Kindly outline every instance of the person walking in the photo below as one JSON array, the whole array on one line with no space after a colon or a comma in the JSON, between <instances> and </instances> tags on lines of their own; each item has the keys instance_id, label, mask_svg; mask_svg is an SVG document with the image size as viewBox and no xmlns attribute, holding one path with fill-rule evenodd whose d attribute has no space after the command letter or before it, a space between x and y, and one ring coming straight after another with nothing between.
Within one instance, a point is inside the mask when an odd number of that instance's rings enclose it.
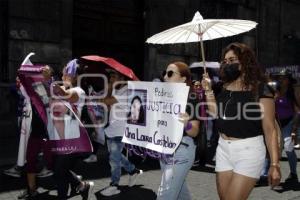
<instances>
[{"instance_id":1,"label":"person walking","mask_svg":"<svg viewBox=\"0 0 300 200\"><path fill-rule=\"evenodd\" d=\"M74 138L74 133L77 130L79 138L79 124L78 120L72 118L76 118L80 119L81 113L85 100L85 93L81 87L77 86L78 66L77 59L72 60L63 68L62 77L63 87L55 84L51 84L53 93L50 100L51 109L48 113L48 121L47 128L50 139L58 140L61 139L70 139ZM88 200L93 189L94 183L91 181L82 181L80 176L76 175L72 170L77 161L84 156L80 153L73 153L69 154L54 154L53 165L54 177L57 185L58 199L61 200L66 200L68 197L68 193L69 185L71 185L71 189L76 187L76 191L81 195L83 200ZM46 67L43 72L44 78L49 81L50 67ZM67 112L74 114L67 115ZM72 108L73 112L68 109ZM77 117L72 115L77 115Z\"/></svg>"},{"instance_id":2,"label":"person walking","mask_svg":"<svg viewBox=\"0 0 300 200\"><path fill-rule=\"evenodd\" d=\"M283 144L283 148L286 153L290 169L289 176L285 180L286 183L298 183L297 168L297 156L295 152L294 142L296 135L298 127L299 119L298 113L299 109L299 106L295 96L295 92L293 87L294 79L292 78L292 74L287 70L285 69L276 74L271 74L271 76L275 81L277 83L275 99L275 112L280 124L281 130L281 135ZM265 182L270 165L270 161L267 157L265 164L263 172L260 178L260 182Z\"/></svg>"},{"instance_id":3,"label":"person walking","mask_svg":"<svg viewBox=\"0 0 300 200\"><path fill-rule=\"evenodd\" d=\"M124 147L124 143L122 143L122 139L125 129L126 122L127 118L127 85L123 83L125 82L125 77L116 71L112 70L114 71L110 71L109 78L109 88L116 86L112 91L112 95L105 98L98 101L105 104L110 108L109 113L109 121L108 125L105 129L106 140L109 154L109 162L111 169L111 182L109 186L103 189L100 193L104 196L110 196L118 194L122 191L119 190L119 183L121 175L121 167L123 167L129 174L128 186L130 187L134 186L137 179L143 172L142 170L136 168L122 153Z\"/></svg>"},{"instance_id":4,"label":"person walking","mask_svg":"<svg viewBox=\"0 0 300 200\"><path fill-rule=\"evenodd\" d=\"M223 84L223 89L216 98L211 88L211 81L207 74L203 74L202 84L204 88L209 112L216 117L216 123L218 131L220 135L216 153L216 181L218 193L221 200L238 200L247 199L255 185L257 180L260 176L263 167L266 154L264 139L265 138L271 161L269 173L269 184L273 187L277 186L280 182L281 176L278 149L278 140L275 125L275 108L274 95L272 90L267 84L265 78L257 64L253 51L247 45L240 43L231 43L222 51L222 64L220 69L220 73Z\"/></svg>"},{"instance_id":5,"label":"person walking","mask_svg":"<svg viewBox=\"0 0 300 200\"><path fill-rule=\"evenodd\" d=\"M187 106L186 113L182 113L180 116L181 120L180 120L184 125L184 130L182 139L179 146L172 157L167 159L164 155L160 160L160 164L162 173L161 182L157 194L157 200L163 200L192 199L186 181L186 177L195 160L195 149L196 151L195 138L199 132L200 121L196 118L197 114L191 112L196 110L196 102L191 99L189 94L188 104L192 104ZM168 65L166 70L163 74L164 81L170 83L186 83L186 85L191 87L190 89L192 92L192 86L191 73L187 65L183 62L173 62ZM189 107L192 106L193 108Z\"/></svg>"}]
</instances>

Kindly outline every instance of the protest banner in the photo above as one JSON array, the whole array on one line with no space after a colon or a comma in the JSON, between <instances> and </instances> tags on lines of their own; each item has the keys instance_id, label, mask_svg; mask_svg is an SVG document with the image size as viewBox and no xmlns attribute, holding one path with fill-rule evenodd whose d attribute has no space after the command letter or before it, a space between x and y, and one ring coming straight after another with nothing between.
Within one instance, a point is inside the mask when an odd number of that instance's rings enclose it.
<instances>
[{"instance_id":1,"label":"protest banner","mask_svg":"<svg viewBox=\"0 0 300 200\"><path fill-rule=\"evenodd\" d=\"M142 147L164 154L173 154L180 143L183 133L183 123L179 121L179 113L185 113L189 88L185 83L170 83L148 82L136 82L128 81L128 105L129 107L127 117L127 121L122 142Z\"/></svg>"},{"instance_id":2,"label":"protest banner","mask_svg":"<svg viewBox=\"0 0 300 200\"><path fill-rule=\"evenodd\" d=\"M35 107L39 115L45 124L48 129L49 143L53 152L59 154L67 154L83 152L92 152L92 146L88 136L86 129L82 125L79 118L73 110L72 106L67 102L63 100L57 100L66 106L66 110L71 114L76 117L65 117L65 124L64 137L62 138L58 137L56 133L54 128L50 131L49 127L54 127L52 122L53 118L51 114L51 109L50 100L52 97L50 90L50 86L49 82L44 80L44 76L42 74L42 65L34 65L30 62L29 57L35 54L30 53L26 58L26 63L23 62L18 72L18 76L21 82L21 83L29 97L32 105Z\"/></svg>"},{"instance_id":3,"label":"protest banner","mask_svg":"<svg viewBox=\"0 0 300 200\"><path fill-rule=\"evenodd\" d=\"M285 69L290 71L293 78L298 79L296 80L300 80L300 65L282 65L278 66L266 66L266 73L269 74L279 73L280 71L285 70Z\"/></svg>"}]
</instances>

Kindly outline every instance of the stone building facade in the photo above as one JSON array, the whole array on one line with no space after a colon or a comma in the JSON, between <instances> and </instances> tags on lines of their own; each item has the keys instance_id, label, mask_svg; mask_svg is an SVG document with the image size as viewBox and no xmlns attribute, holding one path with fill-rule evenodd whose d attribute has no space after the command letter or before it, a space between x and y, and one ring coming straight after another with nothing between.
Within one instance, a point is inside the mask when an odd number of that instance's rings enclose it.
<instances>
[{"instance_id":1,"label":"stone building facade","mask_svg":"<svg viewBox=\"0 0 300 200\"><path fill-rule=\"evenodd\" d=\"M258 22L257 28L249 32L236 36L208 41L204 41L206 60L218 61L220 57L221 49L231 42L237 41L246 43L252 47L255 51L259 61L263 66L286 65L291 65L300 64L300 26L297 19L300 17L300 1L290 0L218 0L214 1L208 0L202 0L198 1L192 0L166 0L162 1L158 0L152 0L146 2L145 9L145 35L148 37L169 28L191 21L195 12L198 10L204 18L241 19L252 20ZM165 67L167 63L173 60L183 60L190 63L201 59L199 52L199 45L192 43L191 44L161 45L146 45L145 49L145 62L144 67L151 70L145 71L145 78L150 79L157 75L157 71L161 71Z\"/></svg>"}]
</instances>

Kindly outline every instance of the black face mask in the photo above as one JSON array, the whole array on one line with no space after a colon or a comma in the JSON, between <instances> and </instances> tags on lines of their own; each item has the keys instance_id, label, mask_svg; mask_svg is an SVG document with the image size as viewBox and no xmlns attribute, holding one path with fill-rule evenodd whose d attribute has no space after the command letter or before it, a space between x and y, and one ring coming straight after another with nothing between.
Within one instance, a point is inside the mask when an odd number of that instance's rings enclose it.
<instances>
[{"instance_id":1,"label":"black face mask","mask_svg":"<svg viewBox=\"0 0 300 200\"><path fill-rule=\"evenodd\" d=\"M230 64L224 64L220 67L223 69L222 77L221 77L224 82L229 82L229 83L234 81L241 75L241 71L239 69L239 65L241 64L237 63L234 63Z\"/></svg>"}]
</instances>

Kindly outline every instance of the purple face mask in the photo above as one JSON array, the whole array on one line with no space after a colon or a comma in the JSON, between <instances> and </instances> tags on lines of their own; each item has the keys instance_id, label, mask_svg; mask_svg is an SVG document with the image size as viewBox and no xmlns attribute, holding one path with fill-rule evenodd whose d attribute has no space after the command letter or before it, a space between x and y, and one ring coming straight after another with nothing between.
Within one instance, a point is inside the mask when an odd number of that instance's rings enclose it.
<instances>
[{"instance_id":1,"label":"purple face mask","mask_svg":"<svg viewBox=\"0 0 300 200\"><path fill-rule=\"evenodd\" d=\"M65 66L64 72L65 74L71 77L75 77L77 74L77 69L78 65L77 61L79 60L76 59L74 59L68 62L66 68Z\"/></svg>"}]
</instances>

